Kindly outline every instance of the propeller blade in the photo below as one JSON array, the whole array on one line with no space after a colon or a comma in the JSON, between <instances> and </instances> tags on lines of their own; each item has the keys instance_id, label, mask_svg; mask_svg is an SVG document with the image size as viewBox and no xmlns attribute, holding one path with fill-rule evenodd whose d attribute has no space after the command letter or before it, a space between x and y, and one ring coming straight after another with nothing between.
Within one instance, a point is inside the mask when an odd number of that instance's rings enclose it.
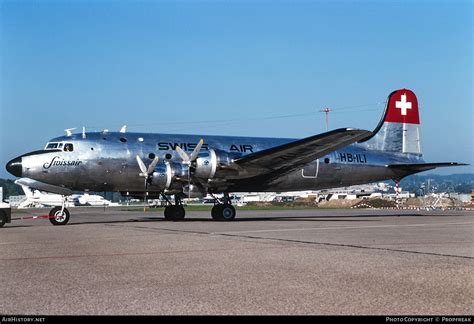
<instances>
[{"instance_id":1,"label":"propeller blade","mask_svg":"<svg viewBox=\"0 0 474 324\"><path fill-rule=\"evenodd\" d=\"M147 170L147 174L149 175L153 174L154 171L156 166L159 161L159 157L155 157L149 166Z\"/></svg>"},{"instance_id":2,"label":"propeller blade","mask_svg":"<svg viewBox=\"0 0 474 324\"><path fill-rule=\"evenodd\" d=\"M196 160L203 144L204 143L203 139L200 139L200 140L195 148L191 154L189 160L192 161Z\"/></svg>"},{"instance_id":3,"label":"propeller blade","mask_svg":"<svg viewBox=\"0 0 474 324\"><path fill-rule=\"evenodd\" d=\"M145 176L149 175L147 173L147 169L144 163L140 157L141 156L137 155L136 158L137 161L141 172L140 174L141 176Z\"/></svg>"},{"instance_id":4,"label":"propeller blade","mask_svg":"<svg viewBox=\"0 0 474 324\"><path fill-rule=\"evenodd\" d=\"M180 156L183 161L183 163L189 163L190 159L187 153L182 150L179 146L176 146L175 149L176 151Z\"/></svg>"},{"instance_id":5,"label":"propeller blade","mask_svg":"<svg viewBox=\"0 0 474 324\"><path fill-rule=\"evenodd\" d=\"M146 211L147 199L147 195L149 180L151 180L149 177L152 175L155 169L157 164L159 161L159 157L155 157L148 167L148 169L142 159L137 154L136 159L138 164L141 172L140 171L139 176L143 176L144 178L144 211Z\"/></svg>"}]
</instances>

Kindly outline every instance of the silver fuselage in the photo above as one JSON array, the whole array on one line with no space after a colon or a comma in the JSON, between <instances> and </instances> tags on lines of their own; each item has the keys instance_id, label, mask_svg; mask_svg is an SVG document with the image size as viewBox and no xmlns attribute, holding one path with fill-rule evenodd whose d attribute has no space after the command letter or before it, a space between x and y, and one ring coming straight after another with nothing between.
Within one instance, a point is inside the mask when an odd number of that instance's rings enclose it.
<instances>
[{"instance_id":1,"label":"silver fuselage","mask_svg":"<svg viewBox=\"0 0 474 324\"><path fill-rule=\"evenodd\" d=\"M192 151L202 137L205 141L201 151L212 149L227 152L231 157L236 158L294 141L290 138L272 138L188 135L108 132L110 133L96 133L76 134L54 138L49 142L73 143L73 151L69 152L59 149L44 150L22 155L22 176L53 185L65 187L75 190L135 192L144 191L143 179L138 175L140 171L136 159L137 154L148 165L156 155L163 161L181 163L181 159L174 149L177 144L185 151ZM264 179L241 179L237 182L226 184L221 182L216 188L211 184L208 188L208 192L273 191L289 191L312 190L347 186L391 179L398 179L406 175L387 168L386 165L396 163L418 163L423 162L420 154L406 154L386 152L374 149L363 143L347 146L309 163L303 168L283 175ZM147 189L153 192L153 185Z\"/></svg>"}]
</instances>

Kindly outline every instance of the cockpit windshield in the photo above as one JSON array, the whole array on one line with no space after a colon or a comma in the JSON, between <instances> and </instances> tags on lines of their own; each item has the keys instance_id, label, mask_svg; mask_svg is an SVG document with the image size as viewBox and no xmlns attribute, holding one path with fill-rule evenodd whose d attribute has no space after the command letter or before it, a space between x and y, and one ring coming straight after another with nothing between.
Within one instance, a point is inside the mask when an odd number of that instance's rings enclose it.
<instances>
[{"instance_id":1,"label":"cockpit windshield","mask_svg":"<svg viewBox=\"0 0 474 324\"><path fill-rule=\"evenodd\" d=\"M48 143L45 148L45 150L58 149L58 147L59 143Z\"/></svg>"},{"instance_id":2,"label":"cockpit windshield","mask_svg":"<svg viewBox=\"0 0 474 324\"><path fill-rule=\"evenodd\" d=\"M62 150L68 152L72 152L74 148L72 143L54 142L50 142L45 146L45 150Z\"/></svg>"}]
</instances>

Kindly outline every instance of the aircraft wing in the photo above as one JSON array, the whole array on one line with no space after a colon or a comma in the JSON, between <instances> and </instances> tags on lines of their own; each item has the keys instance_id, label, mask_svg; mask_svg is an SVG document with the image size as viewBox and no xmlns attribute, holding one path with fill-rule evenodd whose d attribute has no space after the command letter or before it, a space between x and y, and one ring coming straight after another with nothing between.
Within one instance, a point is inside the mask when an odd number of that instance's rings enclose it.
<instances>
[{"instance_id":1,"label":"aircraft wing","mask_svg":"<svg viewBox=\"0 0 474 324\"><path fill-rule=\"evenodd\" d=\"M349 128L342 128L309 137L282 145L274 147L247 155L233 161L240 169L240 174L244 173L248 176L253 176L266 174L276 172L280 175L303 167L304 165L333 151L363 139L373 134L369 131Z\"/></svg>"},{"instance_id":2,"label":"aircraft wing","mask_svg":"<svg viewBox=\"0 0 474 324\"><path fill-rule=\"evenodd\" d=\"M33 189L63 195L68 196L73 194L72 190L63 187L52 185L38 181L28 178L21 178L17 180L14 182L20 185L24 185Z\"/></svg>"}]
</instances>

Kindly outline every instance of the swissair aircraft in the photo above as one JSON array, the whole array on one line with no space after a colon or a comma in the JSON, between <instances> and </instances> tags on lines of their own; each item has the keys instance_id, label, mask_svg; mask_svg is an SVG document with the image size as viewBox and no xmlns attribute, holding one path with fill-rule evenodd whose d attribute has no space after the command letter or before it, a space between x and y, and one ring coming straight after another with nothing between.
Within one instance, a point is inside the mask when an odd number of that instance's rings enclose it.
<instances>
[{"instance_id":1,"label":"swissair aircraft","mask_svg":"<svg viewBox=\"0 0 474 324\"><path fill-rule=\"evenodd\" d=\"M116 191L142 197L146 192L150 198L162 196L168 201L164 213L165 219L176 221L184 219L185 213L182 197L202 197L208 194L224 193L224 198L216 201L211 213L213 220L234 220L236 213L229 197L229 192L261 192L315 190L374 182L392 179L398 183L404 176L440 167L463 165L459 163L427 163L423 160L420 145L420 124L417 97L410 89L399 89L389 95L383 117L373 132L345 127L302 139L160 134L113 132L100 132L72 134L55 138L49 141L43 150L28 153L9 161L5 168L16 177L25 177L22 182L32 188L60 194L64 196L71 195L73 190L86 191ZM64 204L50 210L50 221L55 225L67 224L70 215Z\"/></svg>"}]
</instances>

